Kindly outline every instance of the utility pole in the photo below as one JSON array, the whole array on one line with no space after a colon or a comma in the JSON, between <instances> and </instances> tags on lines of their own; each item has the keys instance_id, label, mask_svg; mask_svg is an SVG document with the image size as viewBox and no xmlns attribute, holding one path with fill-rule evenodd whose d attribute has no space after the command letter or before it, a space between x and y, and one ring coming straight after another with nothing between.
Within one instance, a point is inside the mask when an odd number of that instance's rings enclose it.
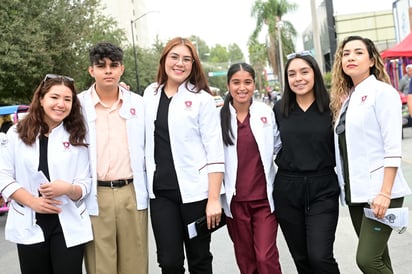
<instances>
[{"instance_id":1,"label":"utility pole","mask_svg":"<svg viewBox=\"0 0 412 274\"><path fill-rule=\"evenodd\" d=\"M138 64L136 48L135 43L134 27L134 23L143 17L150 13L159 13L159 11L149 11L136 18L131 20L131 31L133 48L134 58L135 68L136 86L136 92L141 95L139 78Z\"/></svg>"},{"instance_id":2,"label":"utility pole","mask_svg":"<svg viewBox=\"0 0 412 274\"><path fill-rule=\"evenodd\" d=\"M311 0L311 6L312 26L313 39L315 54L315 59L316 59L322 73L324 73L324 68L323 55L321 47L320 36L318 20L315 0Z\"/></svg>"}]
</instances>

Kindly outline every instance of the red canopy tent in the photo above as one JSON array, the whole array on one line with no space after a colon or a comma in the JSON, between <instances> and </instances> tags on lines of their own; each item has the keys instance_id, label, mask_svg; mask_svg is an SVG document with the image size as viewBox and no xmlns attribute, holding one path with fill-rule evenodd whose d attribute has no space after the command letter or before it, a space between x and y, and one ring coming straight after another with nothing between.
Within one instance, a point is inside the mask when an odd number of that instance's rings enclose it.
<instances>
[{"instance_id":1,"label":"red canopy tent","mask_svg":"<svg viewBox=\"0 0 412 274\"><path fill-rule=\"evenodd\" d=\"M407 37L403 39L400 43L393 47L382 52L381 55L383 59L387 58L412 57L412 33L410 33Z\"/></svg>"}]
</instances>

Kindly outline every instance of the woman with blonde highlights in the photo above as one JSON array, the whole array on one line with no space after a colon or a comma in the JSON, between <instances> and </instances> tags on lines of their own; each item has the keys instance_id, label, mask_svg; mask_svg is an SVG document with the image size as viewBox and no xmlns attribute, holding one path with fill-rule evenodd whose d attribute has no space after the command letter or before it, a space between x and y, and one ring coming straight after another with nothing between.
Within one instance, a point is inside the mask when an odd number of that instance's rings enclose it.
<instances>
[{"instance_id":1,"label":"woman with blonde highlights","mask_svg":"<svg viewBox=\"0 0 412 274\"><path fill-rule=\"evenodd\" d=\"M398 93L389 83L389 78L384 68L383 62L374 44L370 39L357 36L350 36L343 40L336 53L332 79L331 106L333 112L335 124L335 144L337 172L342 191L342 199L348 206L353 226L359 239L358 243L356 259L357 264L363 273L393 273L387 242L392 231L391 227L376 220L364 216L364 208L370 208L376 218L381 219L385 218L388 208L397 208L402 207L404 196L411 192L401 170L401 159L402 155L401 142L402 122L401 103Z\"/></svg>"}]
</instances>

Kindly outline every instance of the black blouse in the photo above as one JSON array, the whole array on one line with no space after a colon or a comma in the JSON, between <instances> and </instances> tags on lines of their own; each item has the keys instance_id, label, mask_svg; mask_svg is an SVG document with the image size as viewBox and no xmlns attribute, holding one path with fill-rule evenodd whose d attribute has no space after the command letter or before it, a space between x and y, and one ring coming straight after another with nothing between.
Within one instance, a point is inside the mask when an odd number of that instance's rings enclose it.
<instances>
[{"instance_id":1,"label":"black blouse","mask_svg":"<svg viewBox=\"0 0 412 274\"><path fill-rule=\"evenodd\" d=\"M280 170L292 172L313 172L335 168L334 141L332 119L330 110L320 113L315 102L304 112L296 103L290 112L288 117L284 117L280 110L280 101L274 106L274 110L280 133L282 143L282 147L277 156L275 161Z\"/></svg>"},{"instance_id":2,"label":"black blouse","mask_svg":"<svg viewBox=\"0 0 412 274\"><path fill-rule=\"evenodd\" d=\"M166 190L179 190L178 182L172 154L170 140L168 124L169 109L169 105L172 99L167 97L164 91L162 89L155 122L154 139L154 155L156 166L153 181L153 191Z\"/></svg>"}]
</instances>

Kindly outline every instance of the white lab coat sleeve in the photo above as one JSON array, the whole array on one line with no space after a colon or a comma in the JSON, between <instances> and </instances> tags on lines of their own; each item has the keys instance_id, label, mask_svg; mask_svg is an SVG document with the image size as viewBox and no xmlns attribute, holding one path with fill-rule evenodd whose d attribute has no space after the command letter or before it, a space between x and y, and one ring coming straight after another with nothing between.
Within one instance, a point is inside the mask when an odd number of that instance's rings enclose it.
<instances>
[{"instance_id":1,"label":"white lab coat sleeve","mask_svg":"<svg viewBox=\"0 0 412 274\"><path fill-rule=\"evenodd\" d=\"M380 126L381 135L383 139L384 151L384 167L400 167L401 163L402 150L401 147L402 121L401 102L398 94L395 89L389 88L389 90L381 90L381 93L376 98L376 107L375 105L377 119Z\"/></svg>"},{"instance_id":2,"label":"white lab coat sleeve","mask_svg":"<svg viewBox=\"0 0 412 274\"><path fill-rule=\"evenodd\" d=\"M18 137L15 125L9 129L7 134L0 146L0 191L5 199L10 199L9 198L14 192L22 187L15 179L15 169L14 169L16 157L16 150L15 148L18 141Z\"/></svg>"},{"instance_id":3,"label":"white lab coat sleeve","mask_svg":"<svg viewBox=\"0 0 412 274\"><path fill-rule=\"evenodd\" d=\"M88 151L86 147L80 147L81 150L78 156L78 166L77 171L78 171L72 183L81 187L82 191L82 195L79 201L81 201L86 197L88 196L91 191L92 183L90 168L89 161L89 155Z\"/></svg>"},{"instance_id":4,"label":"white lab coat sleeve","mask_svg":"<svg viewBox=\"0 0 412 274\"><path fill-rule=\"evenodd\" d=\"M202 100L200 107L199 114L199 124L202 143L205 149L207 160L207 165L208 173L217 172L224 172L224 153L222 136L220 124L219 114L216 110L215 102L212 96L208 96L208 100Z\"/></svg>"},{"instance_id":5,"label":"white lab coat sleeve","mask_svg":"<svg viewBox=\"0 0 412 274\"><path fill-rule=\"evenodd\" d=\"M282 145L281 142L280 134L275 117L275 115L273 111L272 112L271 117L273 125L273 129L274 147L274 155L276 155L280 150Z\"/></svg>"}]
</instances>

